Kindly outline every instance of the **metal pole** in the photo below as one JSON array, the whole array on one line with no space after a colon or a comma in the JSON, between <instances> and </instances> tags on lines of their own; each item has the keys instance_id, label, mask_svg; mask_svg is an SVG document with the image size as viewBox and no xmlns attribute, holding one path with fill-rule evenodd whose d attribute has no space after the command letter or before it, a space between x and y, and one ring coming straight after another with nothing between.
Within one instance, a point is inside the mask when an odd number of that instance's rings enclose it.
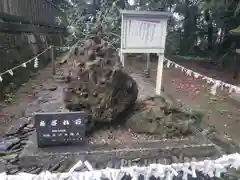
<instances>
[{"instance_id":1,"label":"metal pole","mask_svg":"<svg viewBox=\"0 0 240 180\"><path fill-rule=\"evenodd\" d=\"M56 68L55 64L54 51L52 45L50 48L51 53L52 67L52 74L55 75L56 73Z\"/></svg>"}]
</instances>

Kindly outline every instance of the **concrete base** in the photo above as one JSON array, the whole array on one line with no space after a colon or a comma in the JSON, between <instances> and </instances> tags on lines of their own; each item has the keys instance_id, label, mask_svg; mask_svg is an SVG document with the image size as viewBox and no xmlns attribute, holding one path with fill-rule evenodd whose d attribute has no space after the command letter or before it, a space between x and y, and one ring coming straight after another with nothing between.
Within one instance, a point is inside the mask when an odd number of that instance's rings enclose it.
<instances>
[{"instance_id":1,"label":"concrete base","mask_svg":"<svg viewBox=\"0 0 240 180\"><path fill-rule=\"evenodd\" d=\"M61 163L67 159L71 165L69 167L75 163L79 160L88 160L90 163L97 164L99 168L105 168L107 164L113 160L113 159L117 159L123 163L130 165L136 158L140 158L139 161L144 162L149 161L147 162L160 161L164 164L172 163L172 159L182 157L187 157L191 158L194 157L199 160L201 160L207 157L214 158L220 156L216 149L214 145L203 140L193 138L189 139L175 140L148 141L139 143L119 145L115 144L105 145L104 144L98 145L69 146L59 147L38 148L36 141L36 133L34 132L25 148L22 152L20 156L20 161L21 167L27 168L32 166L36 166L40 164L47 168L51 164Z\"/></svg>"}]
</instances>

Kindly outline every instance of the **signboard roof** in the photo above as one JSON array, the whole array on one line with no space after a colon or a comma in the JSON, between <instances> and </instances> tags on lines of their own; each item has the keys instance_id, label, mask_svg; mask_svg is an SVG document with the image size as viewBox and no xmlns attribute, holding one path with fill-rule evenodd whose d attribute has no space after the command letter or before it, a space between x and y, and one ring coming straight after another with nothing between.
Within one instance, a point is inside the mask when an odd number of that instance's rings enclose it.
<instances>
[{"instance_id":1,"label":"signboard roof","mask_svg":"<svg viewBox=\"0 0 240 180\"><path fill-rule=\"evenodd\" d=\"M167 12L153 11L143 11L127 10L120 10L120 11L123 16L134 17L143 17L147 18L145 17L152 18L163 18L167 19L172 16L172 13L171 12Z\"/></svg>"}]
</instances>

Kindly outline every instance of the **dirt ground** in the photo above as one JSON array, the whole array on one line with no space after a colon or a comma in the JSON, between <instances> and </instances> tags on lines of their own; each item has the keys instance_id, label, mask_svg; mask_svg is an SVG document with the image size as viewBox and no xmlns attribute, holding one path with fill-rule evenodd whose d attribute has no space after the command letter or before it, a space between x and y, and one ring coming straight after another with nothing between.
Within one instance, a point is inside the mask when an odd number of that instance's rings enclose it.
<instances>
[{"instance_id":1,"label":"dirt ground","mask_svg":"<svg viewBox=\"0 0 240 180\"><path fill-rule=\"evenodd\" d=\"M175 69L164 69L163 76L163 82L164 90L174 98L180 101L192 109L201 111L209 115L209 123L215 126L219 132L226 135L230 137L239 144L240 142L240 109L238 108L238 104L229 99L226 95L220 94L214 97L209 94L206 83L203 82L184 75L183 73ZM32 102L36 97L37 93L42 90L42 86L43 82L48 80L52 78L51 69L51 64L44 69L39 71L39 75L22 86L16 94L14 100L10 105L5 102L0 102L0 134L3 135L7 130L10 124L14 124L14 121L21 117L28 104ZM125 68L130 72L143 72L145 66L145 62L141 61L130 60L126 62ZM151 66L151 79L153 83L155 83L156 71L157 63L152 61ZM186 64L191 70L191 64ZM198 69L194 65L194 69ZM198 72L202 72L202 69Z\"/></svg>"},{"instance_id":2,"label":"dirt ground","mask_svg":"<svg viewBox=\"0 0 240 180\"><path fill-rule=\"evenodd\" d=\"M209 116L208 123L214 125L219 132L220 133L229 137L233 139L236 143L240 144L240 113L239 104L228 97L226 93L219 92L215 97L210 94L209 87L204 81L200 80L196 80L192 77L187 76L179 70L173 68L169 69L165 68L163 72L163 83L164 91L174 98L180 101L191 109L200 111ZM136 71L143 72L146 66L146 62L133 60L128 60L130 61L126 61L126 68L130 71ZM184 63L185 67L189 68L201 73L210 77L214 77L213 74L216 75L216 71L209 71L209 69L205 69L194 64L190 63ZM151 79L153 83L155 83L156 77L157 62L151 62ZM227 79L226 77L230 77L229 75L225 75L225 80ZM220 76L223 74L219 72Z\"/></svg>"}]
</instances>

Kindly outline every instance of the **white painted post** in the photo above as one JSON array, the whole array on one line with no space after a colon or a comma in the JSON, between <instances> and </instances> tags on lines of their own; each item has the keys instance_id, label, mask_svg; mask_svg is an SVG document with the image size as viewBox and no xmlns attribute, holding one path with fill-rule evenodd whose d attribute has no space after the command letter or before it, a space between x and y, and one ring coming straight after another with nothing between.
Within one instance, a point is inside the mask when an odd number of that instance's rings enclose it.
<instances>
[{"instance_id":1,"label":"white painted post","mask_svg":"<svg viewBox=\"0 0 240 180\"><path fill-rule=\"evenodd\" d=\"M157 72L156 87L156 93L157 95L161 95L162 78L163 68L164 54L162 53L160 54L158 54L158 63Z\"/></svg>"},{"instance_id":2,"label":"white painted post","mask_svg":"<svg viewBox=\"0 0 240 180\"><path fill-rule=\"evenodd\" d=\"M122 51L123 47L123 43L124 39L122 38L121 37L121 41L120 54L120 60L122 64L123 68L124 66L124 59L125 61L124 57L124 53ZM123 21L124 23L123 18L123 13L121 16L121 36L123 34L124 30L124 26Z\"/></svg>"},{"instance_id":3,"label":"white painted post","mask_svg":"<svg viewBox=\"0 0 240 180\"><path fill-rule=\"evenodd\" d=\"M120 55L120 60L122 64L123 68L124 66L125 56L124 52L123 54L121 50Z\"/></svg>"}]
</instances>

